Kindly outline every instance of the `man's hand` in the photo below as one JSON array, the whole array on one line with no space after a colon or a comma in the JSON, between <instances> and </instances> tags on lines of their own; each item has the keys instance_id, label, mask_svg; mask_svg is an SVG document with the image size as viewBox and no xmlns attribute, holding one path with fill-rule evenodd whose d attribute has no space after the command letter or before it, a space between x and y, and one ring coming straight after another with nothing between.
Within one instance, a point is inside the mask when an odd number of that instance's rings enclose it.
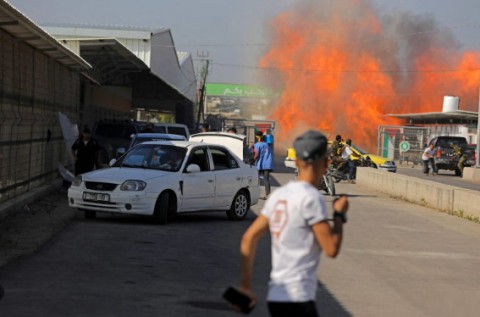
<instances>
[{"instance_id":1,"label":"man's hand","mask_svg":"<svg viewBox=\"0 0 480 317\"><path fill-rule=\"evenodd\" d=\"M240 287L239 289L238 287L238 291L247 296L251 299L249 306L249 308L253 308L256 304L256 296L251 290L244 288ZM243 313L242 309L238 306L236 305L230 304L230 307L235 311L241 313Z\"/></svg>"},{"instance_id":2,"label":"man's hand","mask_svg":"<svg viewBox=\"0 0 480 317\"><path fill-rule=\"evenodd\" d=\"M346 213L348 210L349 206L348 197L345 195L341 195L340 197L336 198L333 202L333 208L335 212L342 212Z\"/></svg>"},{"instance_id":3,"label":"man's hand","mask_svg":"<svg viewBox=\"0 0 480 317\"><path fill-rule=\"evenodd\" d=\"M246 289L241 287L240 286L239 291L246 295L250 298L251 298L251 303L250 301L249 307L252 308L256 305L257 299L255 292L254 294L250 289Z\"/></svg>"}]
</instances>

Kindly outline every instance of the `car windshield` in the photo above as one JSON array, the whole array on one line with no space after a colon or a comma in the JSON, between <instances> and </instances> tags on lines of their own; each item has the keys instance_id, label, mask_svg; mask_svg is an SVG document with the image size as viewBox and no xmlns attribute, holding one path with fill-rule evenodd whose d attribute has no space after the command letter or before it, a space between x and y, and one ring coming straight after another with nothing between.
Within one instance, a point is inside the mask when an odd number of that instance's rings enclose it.
<instances>
[{"instance_id":1,"label":"car windshield","mask_svg":"<svg viewBox=\"0 0 480 317\"><path fill-rule=\"evenodd\" d=\"M113 165L116 167L141 168L177 172L180 168L184 160L187 149L171 145L160 144L139 144L126 153L119 161Z\"/></svg>"},{"instance_id":2,"label":"car windshield","mask_svg":"<svg viewBox=\"0 0 480 317\"><path fill-rule=\"evenodd\" d=\"M453 143L453 144L458 146L462 146L467 144L465 139L463 138L456 138L452 137L450 138L438 138L438 139L435 145L438 147L442 147L446 148L450 147L450 144Z\"/></svg>"}]
</instances>

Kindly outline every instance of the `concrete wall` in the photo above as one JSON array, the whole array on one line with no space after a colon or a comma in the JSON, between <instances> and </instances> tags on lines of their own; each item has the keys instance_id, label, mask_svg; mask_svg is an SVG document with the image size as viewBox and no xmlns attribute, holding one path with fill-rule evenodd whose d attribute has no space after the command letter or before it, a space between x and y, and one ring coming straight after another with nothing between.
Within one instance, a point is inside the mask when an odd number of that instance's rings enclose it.
<instances>
[{"instance_id":1,"label":"concrete wall","mask_svg":"<svg viewBox=\"0 0 480 317\"><path fill-rule=\"evenodd\" d=\"M409 176L386 172L371 168L357 168L357 184L371 188L398 198L402 198L411 202L446 211L457 212L462 212L464 216L480 217L480 196L478 192L438 183Z\"/></svg>"}]
</instances>

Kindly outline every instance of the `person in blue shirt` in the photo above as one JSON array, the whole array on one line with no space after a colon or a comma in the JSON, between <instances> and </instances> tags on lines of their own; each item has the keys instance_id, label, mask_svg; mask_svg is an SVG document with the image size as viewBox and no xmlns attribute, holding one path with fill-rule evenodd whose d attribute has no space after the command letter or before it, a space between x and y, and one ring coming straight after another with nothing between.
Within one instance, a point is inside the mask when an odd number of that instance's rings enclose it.
<instances>
[{"instance_id":1,"label":"person in blue shirt","mask_svg":"<svg viewBox=\"0 0 480 317\"><path fill-rule=\"evenodd\" d=\"M265 188L265 192L266 196L261 198L266 200L271 191L270 184L270 174L273 170L273 152L272 148L266 142L266 137L260 132L256 135L260 137L260 141L254 144L254 159L256 163L256 166L259 172L259 177L263 176Z\"/></svg>"}]
</instances>

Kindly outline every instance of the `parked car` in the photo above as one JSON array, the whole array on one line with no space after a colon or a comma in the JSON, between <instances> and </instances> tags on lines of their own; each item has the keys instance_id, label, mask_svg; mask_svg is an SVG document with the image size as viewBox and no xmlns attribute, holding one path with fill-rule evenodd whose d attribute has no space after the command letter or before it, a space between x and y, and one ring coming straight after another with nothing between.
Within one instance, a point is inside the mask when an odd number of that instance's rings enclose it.
<instances>
[{"instance_id":1,"label":"parked car","mask_svg":"<svg viewBox=\"0 0 480 317\"><path fill-rule=\"evenodd\" d=\"M397 167L394 161L384 157L369 153L365 151L364 151L356 145L353 144L351 147L352 151L359 155L366 161L370 161L371 166L378 169L383 170L390 172L396 173L397 169ZM354 160L359 159L351 155L351 159Z\"/></svg>"},{"instance_id":2,"label":"parked car","mask_svg":"<svg viewBox=\"0 0 480 317\"><path fill-rule=\"evenodd\" d=\"M172 134L181 135L185 137L187 141L188 140L190 136L189 130L187 126L183 124L171 123L155 123L154 126L154 132L157 133Z\"/></svg>"},{"instance_id":3,"label":"parked car","mask_svg":"<svg viewBox=\"0 0 480 317\"><path fill-rule=\"evenodd\" d=\"M126 150L130 149L131 148L137 144L149 141L184 141L188 140L185 137L185 136L173 134L157 133L139 133L132 136L131 142L129 146ZM122 151L125 152L127 151Z\"/></svg>"},{"instance_id":4,"label":"parked car","mask_svg":"<svg viewBox=\"0 0 480 317\"><path fill-rule=\"evenodd\" d=\"M166 224L168 219L178 213L207 210L225 210L228 218L234 220L245 218L250 207L258 202L260 191L258 183L258 172L256 168L245 163L224 146L184 141L151 141L139 144L132 148L108 169L101 169L77 176L68 191L69 206L85 211L85 218L94 218L97 212L152 216L161 224Z\"/></svg>"},{"instance_id":5,"label":"parked car","mask_svg":"<svg viewBox=\"0 0 480 317\"><path fill-rule=\"evenodd\" d=\"M92 136L98 143L100 147L99 156L100 163L107 164L113 158L117 157L117 151L120 147L124 149L128 148L131 142L131 136L140 132L145 125L143 122L127 121L100 121L96 123L92 132Z\"/></svg>"},{"instance_id":6,"label":"parked car","mask_svg":"<svg viewBox=\"0 0 480 317\"><path fill-rule=\"evenodd\" d=\"M248 164L253 163L253 154L248 147L248 141L246 136L239 134L223 132L204 132L191 135L189 139L190 141L201 142L212 144L217 144L225 146L228 148L244 162Z\"/></svg>"},{"instance_id":7,"label":"parked car","mask_svg":"<svg viewBox=\"0 0 480 317\"><path fill-rule=\"evenodd\" d=\"M465 152L465 155L467 155L467 160L464 166L466 167L475 165L474 156L474 151L468 147L467 141L465 137L445 136L439 136L432 139L429 143L434 145L435 151L435 164L438 170L448 170L455 171L455 175L460 176L461 172L459 171L457 165L460 158L455 155L455 151L451 146L452 142L454 145L462 147Z\"/></svg>"}]
</instances>

